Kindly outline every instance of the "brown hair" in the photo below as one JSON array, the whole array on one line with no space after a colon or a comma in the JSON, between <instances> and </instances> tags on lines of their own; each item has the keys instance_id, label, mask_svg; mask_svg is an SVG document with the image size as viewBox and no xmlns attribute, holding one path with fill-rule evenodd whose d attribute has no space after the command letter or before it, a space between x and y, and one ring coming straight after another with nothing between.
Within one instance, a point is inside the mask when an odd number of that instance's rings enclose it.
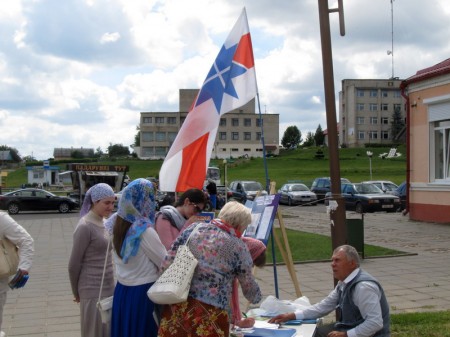
<instances>
[{"instance_id":1,"label":"brown hair","mask_svg":"<svg viewBox=\"0 0 450 337\"><path fill-rule=\"evenodd\" d=\"M122 258L121 253L122 246L126 236L128 229L131 227L132 223L127 221L123 219L119 216L117 216L115 223L113 227L113 245L116 252L118 256Z\"/></svg>"},{"instance_id":2,"label":"brown hair","mask_svg":"<svg viewBox=\"0 0 450 337\"><path fill-rule=\"evenodd\" d=\"M175 207L184 205L185 199L189 199L190 202L197 204L201 203L206 204L207 200L206 199L205 194L202 190L194 188L186 191L182 194L174 205Z\"/></svg>"}]
</instances>

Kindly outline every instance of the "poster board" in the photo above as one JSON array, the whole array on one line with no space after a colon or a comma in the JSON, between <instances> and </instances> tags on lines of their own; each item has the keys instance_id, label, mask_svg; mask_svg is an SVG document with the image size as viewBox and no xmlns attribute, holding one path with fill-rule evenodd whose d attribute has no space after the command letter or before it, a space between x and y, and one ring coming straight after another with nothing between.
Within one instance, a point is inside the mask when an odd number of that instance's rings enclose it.
<instances>
[{"instance_id":1,"label":"poster board","mask_svg":"<svg viewBox=\"0 0 450 337\"><path fill-rule=\"evenodd\" d=\"M247 228L243 236L254 238L261 241L267 246L268 242L272 229L274 220L277 213L280 198L280 194L273 194L269 195L261 196L255 198L254 202L247 202L246 205L247 207L251 208L252 222Z\"/></svg>"}]
</instances>

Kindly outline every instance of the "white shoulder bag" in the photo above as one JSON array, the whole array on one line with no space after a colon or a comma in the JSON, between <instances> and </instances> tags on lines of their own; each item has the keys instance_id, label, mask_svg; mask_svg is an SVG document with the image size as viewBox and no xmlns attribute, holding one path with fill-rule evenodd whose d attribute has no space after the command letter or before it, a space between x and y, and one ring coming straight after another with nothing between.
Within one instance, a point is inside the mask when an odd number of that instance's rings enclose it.
<instances>
[{"instance_id":1,"label":"white shoulder bag","mask_svg":"<svg viewBox=\"0 0 450 337\"><path fill-rule=\"evenodd\" d=\"M188 244L191 237L198 230L198 224L188 237L188 238L185 244L179 246L173 262L161 275L158 279L149 289L147 293L148 297L155 303L160 304L171 304L180 303L186 301L189 293L191 281L198 262L190 250Z\"/></svg>"},{"instance_id":2,"label":"white shoulder bag","mask_svg":"<svg viewBox=\"0 0 450 337\"><path fill-rule=\"evenodd\" d=\"M111 296L101 299L101 297L103 286L106 267L110 244L112 238L108 238L108 242L105 259L101 283L97 305L98 310L99 309L101 316L102 323L108 323L111 321L112 311L113 300L113 296Z\"/></svg>"}]
</instances>

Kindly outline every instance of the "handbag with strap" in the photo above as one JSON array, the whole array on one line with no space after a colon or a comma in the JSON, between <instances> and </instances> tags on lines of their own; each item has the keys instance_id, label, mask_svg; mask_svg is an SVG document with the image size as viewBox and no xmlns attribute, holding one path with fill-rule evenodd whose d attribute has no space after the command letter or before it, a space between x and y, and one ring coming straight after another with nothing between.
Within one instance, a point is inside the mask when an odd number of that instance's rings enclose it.
<instances>
[{"instance_id":1,"label":"handbag with strap","mask_svg":"<svg viewBox=\"0 0 450 337\"><path fill-rule=\"evenodd\" d=\"M5 237L0 240L0 278L4 278L13 275L17 272L19 261L18 249L16 245L7 238Z\"/></svg>"},{"instance_id":2,"label":"handbag with strap","mask_svg":"<svg viewBox=\"0 0 450 337\"><path fill-rule=\"evenodd\" d=\"M111 238L108 238L108 243L106 253L103 270L101 283L97 305L97 309L98 308L101 315L102 324L103 323L108 323L111 321L112 311L113 300L113 296L111 296L101 299L101 296L103 287L104 279L106 268Z\"/></svg>"},{"instance_id":3,"label":"handbag with strap","mask_svg":"<svg viewBox=\"0 0 450 337\"><path fill-rule=\"evenodd\" d=\"M180 303L186 301L189 293L192 278L198 261L189 249L188 244L191 237L198 229L198 224L188 237L188 238L185 244L179 246L173 262L161 275L155 283L151 286L147 292L148 297L155 303L160 304L171 304Z\"/></svg>"}]
</instances>

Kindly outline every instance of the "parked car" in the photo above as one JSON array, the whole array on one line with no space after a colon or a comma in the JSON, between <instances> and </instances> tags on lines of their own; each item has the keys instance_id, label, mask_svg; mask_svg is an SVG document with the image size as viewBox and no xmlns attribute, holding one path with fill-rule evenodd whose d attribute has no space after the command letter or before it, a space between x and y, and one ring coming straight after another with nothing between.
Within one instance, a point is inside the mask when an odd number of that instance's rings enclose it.
<instances>
[{"instance_id":1,"label":"parked car","mask_svg":"<svg viewBox=\"0 0 450 337\"><path fill-rule=\"evenodd\" d=\"M371 181L364 181L361 183L371 183L375 185L380 188L383 192L390 194L398 188L398 185L397 185L391 181L383 180L373 180Z\"/></svg>"},{"instance_id":2,"label":"parked car","mask_svg":"<svg viewBox=\"0 0 450 337\"><path fill-rule=\"evenodd\" d=\"M406 207L406 196L407 192L406 185L406 181L405 181L401 183L396 190L392 192L392 194L398 196L400 199L400 208L397 210L401 211L405 209Z\"/></svg>"},{"instance_id":3,"label":"parked car","mask_svg":"<svg viewBox=\"0 0 450 337\"><path fill-rule=\"evenodd\" d=\"M290 206L295 205L301 204L305 204L316 205L317 203L317 197L315 193L310 191L310 190L305 184L299 183L289 183L284 185L277 191L280 195L280 204L286 204Z\"/></svg>"},{"instance_id":4,"label":"parked car","mask_svg":"<svg viewBox=\"0 0 450 337\"><path fill-rule=\"evenodd\" d=\"M30 188L21 189L0 195L0 209L7 210L9 214L16 214L20 211L32 211L53 210L57 210L62 213L66 213L74 209L79 208L79 202L74 198L59 196L55 195L45 190Z\"/></svg>"},{"instance_id":5,"label":"parked car","mask_svg":"<svg viewBox=\"0 0 450 337\"><path fill-rule=\"evenodd\" d=\"M228 197L229 200L235 200L244 203L248 200L253 201L257 194L262 195L268 195L267 191L265 191L260 183L256 181L232 181L229 186Z\"/></svg>"},{"instance_id":6,"label":"parked car","mask_svg":"<svg viewBox=\"0 0 450 337\"><path fill-rule=\"evenodd\" d=\"M316 178L313 182L310 190L316 194L318 199L318 202L324 202L325 197L326 193L331 191L331 181L330 177L322 177L320 178ZM350 181L349 180L345 178L341 178L341 185L345 183L350 183Z\"/></svg>"},{"instance_id":7,"label":"parked car","mask_svg":"<svg viewBox=\"0 0 450 337\"><path fill-rule=\"evenodd\" d=\"M379 188L373 184L367 183L361 183L351 184L342 184L341 189L343 198L344 198L346 210L352 210L358 213L375 212L383 211L390 212L396 212L400 206L400 198L394 195L385 193ZM327 202L331 197L331 191L326 196Z\"/></svg>"}]
</instances>

